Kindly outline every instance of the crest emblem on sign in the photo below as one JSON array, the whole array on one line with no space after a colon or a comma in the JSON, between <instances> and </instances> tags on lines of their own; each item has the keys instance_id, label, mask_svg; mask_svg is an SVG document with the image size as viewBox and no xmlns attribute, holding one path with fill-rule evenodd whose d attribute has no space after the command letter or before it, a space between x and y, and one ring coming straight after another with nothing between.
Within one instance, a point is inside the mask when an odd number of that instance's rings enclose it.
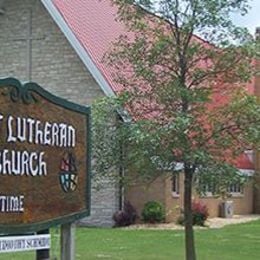
<instances>
[{"instance_id":1,"label":"crest emblem on sign","mask_svg":"<svg viewBox=\"0 0 260 260\"><path fill-rule=\"evenodd\" d=\"M61 187L64 192L72 192L76 190L77 189L78 179L78 175L77 171L76 162L75 156L71 153L66 153L62 160L61 159L61 164L60 168L59 177Z\"/></svg>"}]
</instances>

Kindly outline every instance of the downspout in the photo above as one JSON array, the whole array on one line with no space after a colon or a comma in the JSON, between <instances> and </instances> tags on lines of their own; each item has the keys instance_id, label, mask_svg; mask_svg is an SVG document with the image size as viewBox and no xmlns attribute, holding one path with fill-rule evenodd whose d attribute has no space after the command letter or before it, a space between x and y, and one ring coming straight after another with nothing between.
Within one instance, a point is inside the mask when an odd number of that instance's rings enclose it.
<instances>
[{"instance_id":1,"label":"downspout","mask_svg":"<svg viewBox=\"0 0 260 260\"><path fill-rule=\"evenodd\" d=\"M255 165L255 180L256 184L254 190L254 213L260 213L260 153L259 151L255 151L255 157L254 155ZM254 86L254 94L258 97L260 98L260 60L258 56L260 53L260 47L257 46L257 56L255 60L255 66L256 72ZM260 27L257 27L256 30L255 37L258 44L260 45Z\"/></svg>"},{"instance_id":2,"label":"downspout","mask_svg":"<svg viewBox=\"0 0 260 260\"><path fill-rule=\"evenodd\" d=\"M124 142L121 142L120 147L120 163L121 161L119 168L119 210L123 210L124 206L124 191L125 193L123 180L124 178L124 170L125 172L123 161L124 163L124 155L125 157L124 150ZM122 117L119 113L118 115L118 119L116 119L120 121L120 123L123 123L124 121Z\"/></svg>"}]
</instances>

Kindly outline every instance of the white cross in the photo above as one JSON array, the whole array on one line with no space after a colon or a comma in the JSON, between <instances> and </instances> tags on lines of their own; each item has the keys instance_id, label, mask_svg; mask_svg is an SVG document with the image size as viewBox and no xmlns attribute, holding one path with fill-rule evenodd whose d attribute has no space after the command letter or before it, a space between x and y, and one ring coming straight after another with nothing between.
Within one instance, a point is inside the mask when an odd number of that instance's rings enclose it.
<instances>
[{"instance_id":1,"label":"white cross","mask_svg":"<svg viewBox=\"0 0 260 260\"><path fill-rule=\"evenodd\" d=\"M33 37L32 32L32 9L29 9L28 13L28 17L27 32L25 37L14 37L8 38L9 40L18 41L26 41L27 45L27 63L26 61L27 80L30 81L32 80L32 45L33 41L38 40L43 40L47 37L41 36L43 37Z\"/></svg>"}]
</instances>

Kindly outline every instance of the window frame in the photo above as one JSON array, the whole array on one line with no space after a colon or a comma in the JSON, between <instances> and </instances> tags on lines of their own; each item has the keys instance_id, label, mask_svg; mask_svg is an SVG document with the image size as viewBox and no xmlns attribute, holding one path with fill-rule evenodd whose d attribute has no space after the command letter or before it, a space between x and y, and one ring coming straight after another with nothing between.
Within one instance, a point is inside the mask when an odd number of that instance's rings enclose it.
<instances>
[{"instance_id":1,"label":"window frame","mask_svg":"<svg viewBox=\"0 0 260 260\"><path fill-rule=\"evenodd\" d=\"M180 174L178 173L173 173L171 179L171 188L172 196L175 197L180 197Z\"/></svg>"},{"instance_id":2,"label":"window frame","mask_svg":"<svg viewBox=\"0 0 260 260\"><path fill-rule=\"evenodd\" d=\"M240 183L233 183L231 184L230 184L227 190L228 193L233 197L239 197L244 196L244 185Z\"/></svg>"}]
</instances>

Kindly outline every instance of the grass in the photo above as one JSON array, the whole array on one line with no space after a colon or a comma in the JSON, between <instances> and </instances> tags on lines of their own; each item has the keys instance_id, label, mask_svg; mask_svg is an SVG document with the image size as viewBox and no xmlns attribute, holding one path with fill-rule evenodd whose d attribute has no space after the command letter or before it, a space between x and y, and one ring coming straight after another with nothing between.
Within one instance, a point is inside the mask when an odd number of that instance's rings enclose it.
<instances>
[{"instance_id":1,"label":"grass","mask_svg":"<svg viewBox=\"0 0 260 260\"><path fill-rule=\"evenodd\" d=\"M76 260L83 260L107 259L116 260L166 260L171 259L180 260L184 259L184 235L183 231L165 230L136 230L114 229L78 228L76 234ZM260 260L260 220L244 224L232 225L219 229L196 230L195 234L196 238L198 260ZM30 253L10 254L0 254L0 260L25 260L34 259L35 254L31 251ZM59 246L55 229L53 232L52 250L52 254L57 256Z\"/></svg>"}]
</instances>

